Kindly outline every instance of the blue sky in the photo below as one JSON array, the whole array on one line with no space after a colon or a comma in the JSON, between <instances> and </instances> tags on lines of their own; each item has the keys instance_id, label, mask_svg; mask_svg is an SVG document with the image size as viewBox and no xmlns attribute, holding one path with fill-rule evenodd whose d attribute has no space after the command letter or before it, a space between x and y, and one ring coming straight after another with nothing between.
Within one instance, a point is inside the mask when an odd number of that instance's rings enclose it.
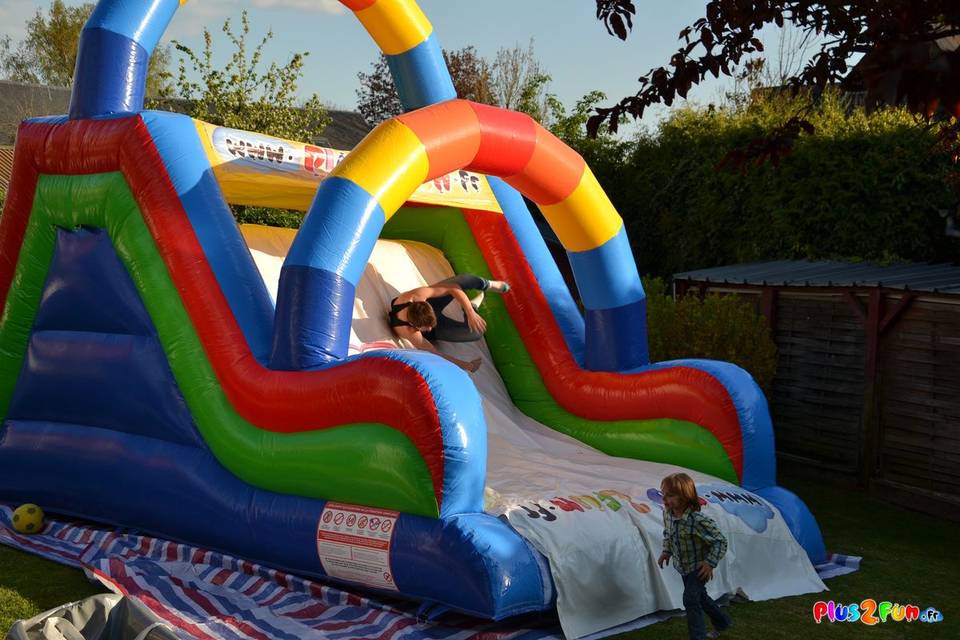
<instances>
[{"instance_id":1,"label":"blue sky","mask_svg":"<svg viewBox=\"0 0 960 640\"><path fill-rule=\"evenodd\" d=\"M604 91L611 101L636 92L636 79L653 66L666 63L678 46L677 33L703 13L704 0L637 0L638 14L631 37L625 43L607 34L603 25L594 18L594 0L420 0L420 5L431 20L442 46L451 50L473 44L482 55L492 58L499 48L527 44L532 37L537 56L553 80L549 88L568 106L593 89ZM267 51L267 60L285 60L295 50L311 51L301 86L301 94L318 93L325 103L338 108L355 109L358 71L368 71L378 52L358 22L334 0L191 0L177 13L163 40L174 38L197 48L204 25L217 36L225 17L238 17L243 7L249 11L255 36L272 27L275 37ZM9 35L18 41L24 34L24 22L40 7L49 6L49 0L2 0L0 7L0 35ZM691 93L691 99L701 103L715 101L732 83L728 78L710 82ZM661 109L644 120L649 124L664 113Z\"/></svg>"}]
</instances>

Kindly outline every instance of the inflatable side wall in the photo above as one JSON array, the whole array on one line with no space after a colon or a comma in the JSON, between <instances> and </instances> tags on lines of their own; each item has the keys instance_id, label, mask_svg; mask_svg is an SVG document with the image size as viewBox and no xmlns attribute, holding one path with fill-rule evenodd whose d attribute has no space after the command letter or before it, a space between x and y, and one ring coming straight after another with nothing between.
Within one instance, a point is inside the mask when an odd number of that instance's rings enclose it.
<instances>
[{"instance_id":1,"label":"inflatable side wall","mask_svg":"<svg viewBox=\"0 0 960 640\"><path fill-rule=\"evenodd\" d=\"M354 290L377 237L414 238L442 249L456 269L509 281L523 294L485 303L490 350L516 405L539 421L613 455L670 463L704 471L755 491L777 505L813 560L824 556L817 523L796 497L775 485L773 435L765 399L748 374L730 364L698 361L649 364L646 347L644 295L621 220L581 158L527 116L456 99L430 24L413 0L344 0L386 54L408 113L380 125L321 182L284 266L275 309L228 208L205 124L180 115L141 111L147 60L179 4L177 0L101 0L82 33L70 116L29 120L19 130L11 190L0 226L0 443L0 500L41 502L49 510L126 526L224 551L298 573L351 581L496 619L552 607L553 592L545 560L506 523L483 512L487 436L479 396L467 373L427 352L383 351L346 357ZM331 570L320 561L325 516L361 512L391 525L378 540L389 562L378 576ZM403 208L421 184L460 169L487 174L496 202L485 210L456 206ZM580 316L519 194L536 201L568 250L586 312Z\"/></svg>"}]
</instances>

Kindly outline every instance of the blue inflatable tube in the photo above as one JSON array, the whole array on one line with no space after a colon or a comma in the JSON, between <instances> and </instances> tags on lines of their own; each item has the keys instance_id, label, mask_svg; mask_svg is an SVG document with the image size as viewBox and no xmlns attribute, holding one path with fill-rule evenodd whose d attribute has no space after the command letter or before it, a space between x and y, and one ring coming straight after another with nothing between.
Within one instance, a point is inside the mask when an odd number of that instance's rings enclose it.
<instances>
[{"instance_id":1,"label":"blue inflatable tube","mask_svg":"<svg viewBox=\"0 0 960 640\"><path fill-rule=\"evenodd\" d=\"M318 555L317 532L326 502L254 489L223 469L207 450L94 426L10 419L6 424L3 445L0 449L0 465L5 469L5 499L42 503L49 511L93 519L203 546L302 575L326 577ZM551 586L544 583L543 559L506 523L487 514L473 513L438 519L399 514L391 542L390 567L400 594L444 604L474 615L494 619L550 608ZM34 474L38 458L58 473Z\"/></svg>"},{"instance_id":2,"label":"blue inflatable tube","mask_svg":"<svg viewBox=\"0 0 960 640\"><path fill-rule=\"evenodd\" d=\"M254 356L264 366L270 361L274 305L231 212L223 197L197 133L194 121L185 115L146 111L142 116L209 264Z\"/></svg>"},{"instance_id":3,"label":"blue inflatable tube","mask_svg":"<svg viewBox=\"0 0 960 640\"><path fill-rule=\"evenodd\" d=\"M70 119L77 119L136 113L143 109L147 75L150 56L180 4L180 0L100 0L81 32L70 107Z\"/></svg>"}]
</instances>

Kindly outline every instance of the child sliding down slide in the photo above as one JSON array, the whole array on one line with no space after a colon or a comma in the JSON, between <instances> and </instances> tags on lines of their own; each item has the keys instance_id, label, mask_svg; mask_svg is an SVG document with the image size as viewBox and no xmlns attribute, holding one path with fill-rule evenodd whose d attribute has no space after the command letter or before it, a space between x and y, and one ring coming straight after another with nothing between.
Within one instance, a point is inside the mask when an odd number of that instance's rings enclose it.
<instances>
[{"instance_id":1,"label":"child sliding down slide","mask_svg":"<svg viewBox=\"0 0 960 640\"><path fill-rule=\"evenodd\" d=\"M396 335L409 341L417 348L439 355L470 372L475 372L482 362L479 358L466 361L441 353L432 343L437 340L452 342L473 342L481 339L486 329L486 322L477 312L486 291L505 293L511 289L506 282L487 280L471 274L460 274L427 287L420 287L401 294L392 300L389 315L389 324ZM443 310L455 299L461 307L465 317L464 321L455 320L443 314ZM473 299L468 299L465 289L480 290L479 294Z\"/></svg>"}]
</instances>

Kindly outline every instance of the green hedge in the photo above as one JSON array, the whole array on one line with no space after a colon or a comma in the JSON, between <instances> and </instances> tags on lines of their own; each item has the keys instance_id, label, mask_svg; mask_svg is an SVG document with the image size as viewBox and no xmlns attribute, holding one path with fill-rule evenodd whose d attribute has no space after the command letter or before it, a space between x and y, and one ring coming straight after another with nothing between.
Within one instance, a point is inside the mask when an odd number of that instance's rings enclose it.
<instances>
[{"instance_id":1,"label":"green hedge","mask_svg":"<svg viewBox=\"0 0 960 640\"><path fill-rule=\"evenodd\" d=\"M641 272L666 276L690 269L782 258L867 260L884 262L954 260L960 255L960 241L946 237L939 210L955 206L956 199L943 180L952 167L947 156L933 152L935 134L902 109L886 109L868 115L833 94L825 96L806 117L817 127L815 136L803 135L779 168L768 164L743 174L715 167L729 150L742 147L783 122L803 107L802 101L774 95L745 107L675 109L656 131L641 135L630 153L623 154L620 166L601 163L599 178L625 220Z\"/></svg>"},{"instance_id":2,"label":"green hedge","mask_svg":"<svg viewBox=\"0 0 960 640\"><path fill-rule=\"evenodd\" d=\"M305 215L303 212L291 210L240 205L232 205L231 209L238 224L257 224L285 228L299 228Z\"/></svg>"},{"instance_id":3,"label":"green hedge","mask_svg":"<svg viewBox=\"0 0 960 640\"><path fill-rule=\"evenodd\" d=\"M694 291L675 301L668 291L664 281L658 278L644 279L647 300L648 337L651 361L656 362L686 358L700 358L732 362L749 372L768 396L776 370L776 347L765 320L750 302L736 296L709 294L701 301Z\"/></svg>"}]
</instances>

